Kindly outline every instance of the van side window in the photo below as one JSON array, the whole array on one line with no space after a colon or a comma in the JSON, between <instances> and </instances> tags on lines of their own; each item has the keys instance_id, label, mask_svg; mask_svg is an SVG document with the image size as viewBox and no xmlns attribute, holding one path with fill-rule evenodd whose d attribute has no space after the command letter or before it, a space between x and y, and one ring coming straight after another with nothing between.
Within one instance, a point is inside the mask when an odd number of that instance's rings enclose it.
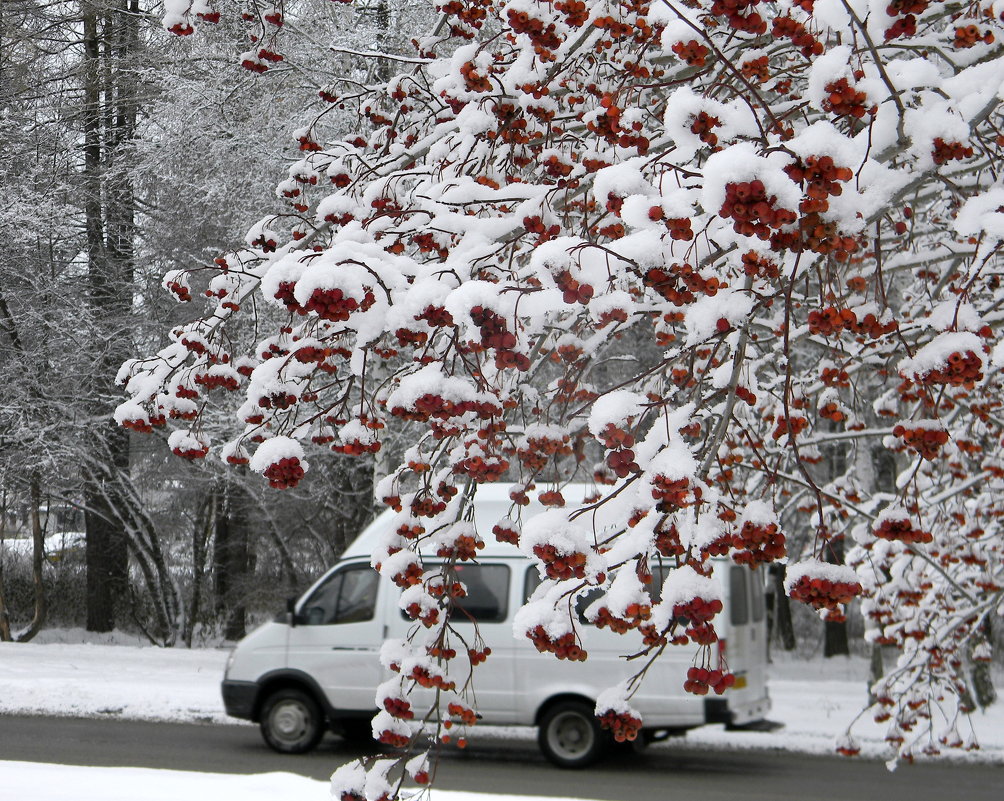
<instances>
[{"instance_id":1,"label":"van side window","mask_svg":"<svg viewBox=\"0 0 1004 801\"><path fill-rule=\"evenodd\" d=\"M336 571L323 584L318 587L301 608L301 614L304 625L328 625L361 622L373 619L375 611L379 574L369 566L361 565Z\"/></svg>"},{"instance_id":2,"label":"van side window","mask_svg":"<svg viewBox=\"0 0 1004 801\"><path fill-rule=\"evenodd\" d=\"M743 625L749 623L749 611L747 599L747 569L739 566L731 566L729 576L729 601L731 609L730 616L732 626Z\"/></svg>"},{"instance_id":3,"label":"van side window","mask_svg":"<svg viewBox=\"0 0 1004 801\"><path fill-rule=\"evenodd\" d=\"M604 594L600 588L592 588L580 594L575 600L575 611L580 623L585 624L590 624L585 615L586 610ZM542 582L542 580L536 567L527 568L524 584L524 591L523 602L525 603Z\"/></svg>"},{"instance_id":4,"label":"van side window","mask_svg":"<svg viewBox=\"0 0 1004 801\"><path fill-rule=\"evenodd\" d=\"M503 622L508 615L509 568L503 565L458 564L455 569L459 578L466 586L467 596L453 600L454 609L451 619L452 623L466 623L470 622L487 623ZM426 574L439 572L435 566L427 566ZM405 619L410 619L402 609L401 614Z\"/></svg>"},{"instance_id":5,"label":"van side window","mask_svg":"<svg viewBox=\"0 0 1004 801\"><path fill-rule=\"evenodd\" d=\"M755 622L760 622L765 618L766 607L764 583L764 571L761 569L751 573L752 605L752 617Z\"/></svg>"},{"instance_id":6,"label":"van side window","mask_svg":"<svg viewBox=\"0 0 1004 801\"><path fill-rule=\"evenodd\" d=\"M507 617L510 568L504 565L486 565L466 564L456 566L457 575L466 587L467 595L453 602L456 608L451 618L454 623L471 621L492 623L504 621Z\"/></svg>"}]
</instances>

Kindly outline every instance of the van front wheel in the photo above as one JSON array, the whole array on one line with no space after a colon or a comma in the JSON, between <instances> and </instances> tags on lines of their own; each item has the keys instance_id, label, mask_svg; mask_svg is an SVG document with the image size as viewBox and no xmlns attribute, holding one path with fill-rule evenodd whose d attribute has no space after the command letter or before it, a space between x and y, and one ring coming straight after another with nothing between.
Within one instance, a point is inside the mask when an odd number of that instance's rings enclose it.
<instances>
[{"instance_id":1,"label":"van front wheel","mask_svg":"<svg viewBox=\"0 0 1004 801\"><path fill-rule=\"evenodd\" d=\"M538 740L540 749L549 761L562 768L584 768L597 760L603 752L607 739L589 704L577 701L562 701L549 708L544 714L540 724Z\"/></svg>"},{"instance_id":2,"label":"van front wheel","mask_svg":"<svg viewBox=\"0 0 1004 801\"><path fill-rule=\"evenodd\" d=\"M276 751L282 753L304 753L313 749L322 738L324 731L323 715L316 701L309 695L297 689L289 688L278 690L270 695L263 704L260 725L263 738L268 745Z\"/></svg>"}]
</instances>

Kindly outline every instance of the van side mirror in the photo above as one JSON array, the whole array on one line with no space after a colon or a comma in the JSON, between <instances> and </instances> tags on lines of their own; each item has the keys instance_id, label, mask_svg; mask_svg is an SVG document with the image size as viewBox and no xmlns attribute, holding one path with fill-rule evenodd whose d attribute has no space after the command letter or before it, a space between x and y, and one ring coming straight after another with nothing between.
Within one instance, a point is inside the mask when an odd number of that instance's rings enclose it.
<instances>
[{"instance_id":1,"label":"van side mirror","mask_svg":"<svg viewBox=\"0 0 1004 801\"><path fill-rule=\"evenodd\" d=\"M296 602L296 597L289 597L286 602L286 608L289 624L292 628L297 625L297 614L295 610Z\"/></svg>"}]
</instances>

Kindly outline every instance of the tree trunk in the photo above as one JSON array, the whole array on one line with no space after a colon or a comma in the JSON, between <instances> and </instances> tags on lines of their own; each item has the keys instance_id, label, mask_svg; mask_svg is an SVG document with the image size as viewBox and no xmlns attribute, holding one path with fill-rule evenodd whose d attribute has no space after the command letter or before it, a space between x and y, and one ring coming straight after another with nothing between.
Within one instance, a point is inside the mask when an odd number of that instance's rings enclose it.
<instances>
[{"instance_id":1,"label":"tree trunk","mask_svg":"<svg viewBox=\"0 0 1004 801\"><path fill-rule=\"evenodd\" d=\"M203 510L193 526L192 545L192 586L189 610L183 635L184 642L188 648L192 647L194 629L202 608L202 587L205 573L207 542L218 518L219 494L214 486L203 505Z\"/></svg>"},{"instance_id":2,"label":"tree trunk","mask_svg":"<svg viewBox=\"0 0 1004 801\"><path fill-rule=\"evenodd\" d=\"M47 602L43 579L44 555L44 534L41 524L39 508L41 504L41 497L40 480L38 474L33 474L30 480L30 514L33 544L32 561L32 574L34 597L34 614L28 627L16 637L18 642L26 642L31 640L41 629L44 624L47 613Z\"/></svg>"},{"instance_id":3,"label":"tree trunk","mask_svg":"<svg viewBox=\"0 0 1004 801\"><path fill-rule=\"evenodd\" d=\"M824 659L836 656L846 656L850 654L846 620L832 621L827 619L824 624ZM844 564L844 539L842 535L829 540L825 547L826 562L839 565Z\"/></svg>"},{"instance_id":4,"label":"tree trunk","mask_svg":"<svg viewBox=\"0 0 1004 801\"><path fill-rule=\"evenodd\" d=\"M238 640L246 635L246 599L248 586L250 525L248 502L243 487L236 481L226 481L223 487L223 502L216 518L214 552L215 587L218 613L224 618L224 638L230 640Z\"/></svg>"},{"instance_id":5,"label":"tree trunk","mask_svg":"<svg viewBox=\"0 0 1004 801\"><path fill-rule=\"evenodd\" d=\"M970 672L970 680L976 704L982 709L988 708L997 698L997 693L994 686L990 662L975 662ZM993 643L993 634L990 616L986 616L979 627L987 643Z\"/></svg>"},{"instance_id":6,"label":"tree trunk","mask_svg":"<svg viewBox=\"0 0 1004 801\"><path fill-rule=\"evenodd\" d=\"M81 5L84 37L83 184L88 263L89 303L96 341L89 394L94 422L89 466L84 475L87 584L87 630L108 631L115 627L117 602L124 596L128 579L127 537L114 508L123 501L117 491L119 475L129 470L129 435L111 419L116 395L113 378L128 352L129 315L131 310L135 225L135 201L123 158L136 128L135 76L129 73L128 59L138 48L136 8L124 0L103 6L106 13L100 17L97 4L84 0Z\"/></svg>"}]
</instances>

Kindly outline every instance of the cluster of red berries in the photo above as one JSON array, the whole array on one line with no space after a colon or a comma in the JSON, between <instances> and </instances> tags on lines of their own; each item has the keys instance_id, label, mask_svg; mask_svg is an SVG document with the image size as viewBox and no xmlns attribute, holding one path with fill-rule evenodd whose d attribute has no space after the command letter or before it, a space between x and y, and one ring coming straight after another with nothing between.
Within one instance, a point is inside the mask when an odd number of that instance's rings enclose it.
<instances>
[{"instance_id":1,"label":"cluster of red berries","mask_svg":"<svg viewBox=\"0 0 1004 801\"><path fill-rule=\"evenodd\" d=\"M793 415L790 419L780 414L777 419L775 428L772 434L772 438L776 441L787 435L793 438L798 436L808 425L808 420L803 416Z\"/></svg>"},{"instance_id":2,"label":"cluster of red berries","mask_svg":"<svg viewBox=\"0 0 1004 801\"><path fill-rule=\"evenodd\" d=\"M893 24L884 31L884 38L887 42L899 37L906 38L911 37L916 34L917 29L915 16L911 14L906 16L897 18Z\"/></svg>"},{"instance_id":3,"label":"cluster of red berries","mask_svg":"<svg viewBox=\"0 0 1004 801\"><path fill-rule=\"evenodd\" d=\"M411 739L407 736L388 729L385 729L378 735L377 740L381 743L390 747L402 749L407 747L410 743Z\"/></svg>"},{"instance_id":4,"label":"cluster of red berries","mask_svg":"<svg viewBox=\"0 0 1004 801\"><path fill-rule=\"evenodd\" d=\"M653 479L652 496L657 502L656 507L659 512L667 513L691 506L700 504L702 500L702 489L698 486L691 487L690 481L686 478L676 479L669 479L662 475L658 475Z\"/></svg>"},{"instance_id":5,"label":"cluster of red berries","mask_svg":"<svg viewBox=\"0 0 1004 801\"><path fill-rule=\"evenodd\" d=\"M519 545L519 532L509 525L497 524L491 529L498 542Z\"/></svg>"},{"instance_id":6,"label":"cluster of red berries","mask_svg":"<svg viewBox=\"0 0 1004 801\"><path fill-rule=\"evenodd\" d=\"M846 167L837 167L830 156L811 156L787 166L784 170L792 180L805 187L806 198L800 203L800 210L804 213L828 211L827 197L842 195L842 189L840 182L850 181L853 177L853 171Z\"/></svg>"},{"instance_id":7,"label":"cluster of red berries","mask_svg":"<svg viewBox=\"0 0 1004 801\"><path fill-rule=\"evenodd\" d=\"M776 279L779 275L779 266L768 258L762 256L751 250L742 255L742 265L745 274L751 277L759 277L771 279Z\"/></svg>"},{"instance_id":8,"label":"cluster of red berries","mask_svg":"<svg viewBox=\"0 0 1004 801\"><path fill-rule=\"evenodd\" d=\"M629 630L637 627L651 618L651 607L647 604L633 602L626 607L623 615L619 616L613 614L607 606L601 607L592 622L599 628L609 628L616 633L624 633Z\"/></svg>"},{"instance_id":9,"label":"cluster of red berries","mask_svg":"<svg viewBox=\"0 0 1004 801\"><path fill-rule=\"evenodd\" d=\"M439 607L431 607L426 609L416 602L412 602L404 609L405 613L410 619L418 621L427 628L431 628L439 622ZM396 582L397 576L394 577Z\"/></svg>"},{"instance_id":10,"label":"cluster of red berries","mask_svg":"<svg viewBox=\"0 0 1004 801\"><path fill-rule=\"evenodd\" d=\"M587 651L579 646L576 641L575 635L571 632L564 634L557 638L552 638L542 625L538 625L527 632L527 636L540 653L552 653L559 659L566 659L570 661L584 661L587 657Z\"/></svg>"},{"instance_id":11,"label":"cluster of red berries","mask_svg":"<svg viewBox=\"0 0 1004 801\"><path fill-rule=\"evenodd\" d=\"M447 709L448 715L462 725L472 726L476 724L477 720L477 713L472 709L456 702L449 702Z\"/></svg>"},{"instance_id":12,"label":"cluster of red berries","mask_svg":"<svg viewBox=\"0 0 1004 801\"><path fill-rule=\"evenodd\" d=\"M685 549L682 544L679 532L675 524L670 522L661 524L657 527L655 540L654 544L657 551L663 556L668 558L681 556L685 553Z\"/></svg>"},{"instance_id":13,"label":"cluster of red berries","mask_svg":"<svg viewBox=\"0 0 1004 801\"><path fill-rule=\"evenodd\" d=\"M317 288L312 293L305 306L307 312L314 312L324 319L334 322L344 322L357 310L364 311L371 307L375 301L373 293L367 290L361 303L354 298L345 294L341 288L326 289Z\"/></svg>"},{"instance_id":14,"label":"cluster of red berries","mask_svg":"<svg viewBox=\"0 0 1004 801\"><path fill-rule=\"evenodd\" d=\"M426 668L420 665L415 665L407 678L414 680L420 686L426 688L436 688L445 691L450 691L456 688L455 682L438 673L433 674Z\"/></svg>"},{"instance_id":15,"label":"cluster of red berries","mask_svg":"<svg viewBox=\"0 0 1004 801\"><path fill-rule=\"evenodd\" d=\"M481 401L469 400L453 401L445 399L440 395L432 393L426 393L416 399L411 410L401 406L396 406L391 409L391 414L406 420L425 422L431 419L447 420L471 412L477 415L479 419L487 420L501 413L501 407L490 401Z\"/></svg>"},{"instance_id":16,"label":"cluster of red berries","mask_svg":"<svg viewBox=\"0 0 1004 801\"><path fill-rule=\"evenodd\" d=\"M220 388L230 391L235 391L240 387L237 378L232 375L209 372L206 373L197 373L194 378L195 383L209 390Z\"/></svg>"},{"instance_id":17,"label":"cluster of red berries","mask_svg":"<svg viewBox=\"0 0 1004 801\"><path fill-rule=\"evenodd\" d=\"M845 387L849 386L849 375L846 370L833 367L824 367L821 372L820 377L820 381L825 385L829 387Z\"/></svg>"},{"instance_id":18,"label":"cluster of red berries","mask_svg":"<svg viewBox=\"0 0 1004 801\"><path fill-rule=\"evenodd\" d=\"M154 427L158 426L162 426L166 424L166 417L162 414L150 414L148 420L139 418L123 420L122 427L137 433L152 433Z\"/></svg>"},{"instance_id":19,"label":"cluster of red berries","mask_svg":"<svg viewBox=\"0 0 1004 801\"><path fill-rule=\"evenodd\" d=\"M846 416L844 412L836 401L830 401L819 406L818 413L821 418L828 419L838 423L844 420Z\"/></svg>"},{"instance_id":20,"label":"cluster of red berries","mask_svg":"<svg viewBox=\"0 0 1004 801\"><path fill-rule=\"evenodd\" d=\"M331 348L306 345L298 348L294 353L294 358L299 362L303 364L315 363L322 372L333 374L337 371L337 365L326 360L329 356L334 355L335 351Z\"/></svg>"},{"instance_id":21,"label":"cluster of red berries","mask_svg":"<svg viewBox=\"0 0 1004 801\"><path fill-rule=\"evenodd\" d=\"M357 456L369 453L378 453L382 446L381 442L377 440L368 441L359 439L350 439L340 444L332 445L332 451L346 455Z\"/></svg>"},{"instance_id":22,"label":"cluster of red berries","mask_svg":"<svg viewBox=\"0 0 1004 801\"><path fill-rule=\"evenodd\" d=\"M524 354L513 351L517 344L517 338L512 332L508 331L505 319L500 315L489 309L479 306L473 306L470 311L471 320L480 327L481 347L496 349L495 364L500 369L515 368L521 371L529 370L530 365L529 358Z\"/></svg>"},{"instance_id":23,"label":"cluster of red berries","mask_svg":"<svg viewBox=\"0 0 1004 801\"><path fill-rule=\"evenodd\" d=\"M975 383L983 378L982 365L982 359L974 351L966 351L965 355L959 352L952 353L947 359L946 365L942 368L933 370L925 374L921 379L921 383L928 384L942 384L956 387L961 386L971 390Z\"/></svg>"},{"instance_id":24,"label":"cluster of red berries","mask_svg":"<svg viewBox=\"0 0 1004 801\"><path fill-rule=\"evenodd\" d=\"M690 264L671 264L668 269L652 268L646 271L643 280L644 285L652 288L664 298L677 306L683 306L693 302L697 292L711 297L717 295L719 284L717 277L704 278Z\"/></svg>"},{"instance_id":25,"label":"cluster of red berries","mask_svg":"<svg viewBox=\"0 0 1004 801\"><path fill-rule=\"evenodd\" d=\"M802 575L790 588L789 595L792 599L803 602L817 609L827 609L833 611L839 611L840 606L848 603L862 592L862 586L859 582L835 581L819 577L813 578L808 575Z\"/></svg>"},{"instance_id":26,"label":"cluster of red berries","mask_svg":"<svg viewBox=\"0 0 1004 801\"><path fill-rule=\"evenodd\" d=\"M856 313L849 309L839 309L831 306L823 309L810 311L807 318L810 333L828 336L844 331L860 335L867 335L873 338L878 338L894 331L899 327L894 319L883 324L874 313L868 312L863 318L859 320Z\"/></svg>"},{"instance_id":27,"label":"cluster of red berries","mask_svg":"<svg viewBox=\"0 0 1004 801\"><path fill-rule=\"evenodd\" d=\"M385 697L383 700L383 705L385 709L391 716L404 720L410 720L414 718L414 711L412 710L410 702L405 699L396 697Z\"/></svg>"},{"instance_id":28,"label":"cluster of red berries","mask_svg":"<svg viewBox=\"0 0 1004 801\"><path fill-rule=\"evenodd\" d=\"M744 78L761 84L766 83L770 76L767 56L761 56L756 58L745 61L741 64L741 71Z\"/></svg>"},{"instance_id":29,"label":"cluster of red berries","mask_svg":"<svg viewBox=\"0 0 1004 801\"><path fill-rule=\"evenodd\" d=\"M838 116L849 116L859 119L863 118L867 112L865 105L867 101L867 95L850 85L846 76L831 82L824 87L827 95L823 100L823 109Z\"/></svg>"},{"instance_id":30,"label":"cluster of red berries","mask_svg":"<svg viewBox=\"0 0 1004 801\"><path fill-rule=\"evenodd\" d=\"M297 403L297 396L283 391L279 391L271 395L263 396L258 399L257 404L260 408L267 409L277 409L284 410L289 408Z\"/></svg>"},{"instance_id":31,"label":"cluster of red berries","mask_svg":"<svg viewBox=\"0 0 1004 801\"><path fill-rule=\"evenodd\" d=\"M688 620L692 626L710 622L714 616L721 612L723 608L722 601L718 599L706 600L700 597L695 597L689 601L675 604L672 611L675 618L682 618Z\"/></svg>"},{"instance_id":32,"label":"cluster of red berries","mask_svg":"<svg viewBox=\"0 0 1004 801\"><path fill-rule=\"evenodd\" d=\"M910 14L921 14L928 8L929 0L893 0L887 7L887 12L888 16L892 17Z\"/></svg>"},{"instance_id":33,"label":"cluster of red berries","mask_svg":"<svg viewBox=\"0 0 1004 801\"><path fill-rule=\"evenodd\" d=\"M635 741L641 731L642 720L626 712L618 712L609 709L598 716L598 721L603 728L611 731L613 737L616 742Z\"/></svg>"},{"instance_id":34,"label":"cluster of red berries","mask_svg":"<svg viewBox=\"0 0 1004 801\"><path fill-rule=\"evenodd\" d=\"M793 45L800 48L802 55L807 58L820 55L824 52L823 44L807 31L804 25L790 17L783 16L774 18L772 26L772 35L774 39L786 38L790 39Z\"/></svg>"},{"instance_id":35,"label":"cluster of red berries","mask_svg":"<svg viewBox=\"0 0 1004 801\"><path fill-rule=\"evenodd\" d=\"M684 687L685 691L698 695L707 695L712 688L716 694L721 695L735 684L735 677L732 673L718 669L712 670L705 668L691 667L688 671Z\"/></svg>"},{"instance_id":36,"label":"cluster of red berries","mask_svg":"<svg viewBox=\"0 0 1004 801\"><path fill-rule=\"evenodd\" d=\"M293 456L281 459L268 466L263 474L272 488L279 489L294 488L303 477L305 472L298 457Z\"/></svg>"},{"instance_id":37,"label":"cluster of red berries","mask_svg":"<svg viewBox=\"0 0 1004 801\"><path fill-rule=\"evenodd\" d=\"M775 207L776 196L768 197L763 183L760 179L747 182L735 182L727 184L725 188L726 197L718 213L720 217L733 219L733 227L737 233L766 240L770 237L771 229L778 229L787 224L793 223L797 218L793 211Z\"/></svg>"},{"instance_id":38,"label":"cluster of red berries","mask_svg":"<svg viewBox=\"0 0 1004 801\"><path fill-rule=\"evenodd\" d=\"M760 564L769 563L782 558L786 555L786 544L784 534L780 532L777 525L773 523L762 525L746 521L738 533L732 536L732 546L737 549L732 558L738 564L745 564L754 567Z\"/></svg>"},{"instance_id":39,"label":"cluster of red berries","mask_svg":"<svg viewBox=\"0 0 1004 801\"><path fill-rule=\"evenodd\" d=\"M460 561L467 561L475 559L478 551L485 547L484 542L472 536L464 534L459 536L449 545L444 545L437 549L437 556L443 558L454 558Z\"/></svg>"},{"instance_id":40,"label":"cluster of red berries","mask_svg":"<svg viewBox=\"0 0 1004 801\"><path fill-rule=\"evenodd\" d=\"M700 140L713 148L717 146L719 140L713 129L721 126L721 122L718 117L711 115L704 111L701 111L693 117L690 129L693 134L697 135Z\"/></svg>"},{"instance_id":41,"label":"cluster of red berries","mask_svg":"<svg viewBox=\"0 0 1004 801\"><path fill-rule=\"evenodd\" d=\"M562 41L557 32L556 25L552 23L545 24L540 20L522 11L510 9L507 14L509 27L516 33L523 33L531 40L538 55L544 60L552 60L546 58L545 53L557 49Z\"/></svg>"},{"instance_id":42,"label":"cluster of red berries","mask_svg":"<svg viewBox=\"0 0 1004 801\"><path fill-rule=\"evenodd\" d=\"M467 652L471 666L474 667L485 662L492 652L490 647L486 646L480 649L474 648L469 648ZM470 725L474 725L472 721Z\"/></svg>"},{"instance_id":43,"label":"cluster of red berries","mask_svg":"<svg viewBox=\"0 0 1004 801\"><path fill-rule=\"evenodd\" d=\"M933 539L932 534L915 528L909 519L884 519L874 530L875 536L881 539L893 541L899 541L907 544L930 543Z\"/></svg>"},{"instance_id":44,"label":"cluster of red berries","mask_svg":"<svg viewBox=\"0 0 1004 801\"><path fill-rule=\"evenodd\" d=\"M168 31L173 34L180 36L187 36L194 33L194 28L189 22L178 22L168 28Z\"/></svg>"},{"instance_id":45,"label":"cluster of red berries","mask_svg":"<svg viewBox=\"0 0 1004 801\"><path fill-rule=\"evenodd\" d=\"M176 296L179 302L188 302L192 300L190 289L183 284L177 281L170 281L166 283L166 288Z\"/></svg>"},{"instance_id":46,"label":"cluster of red berries","mask_svg":"<svg viewBox=\"0 0 1004 801\"><path fill-rule=\"evenodd\" d=\"M923 459L932 460L938 456L942 447L948 442L949 438L948 432L941 428L933 427L919 426L912 428L899 424L894 427L893 435L902 439L907 447L919 454Z\"/></svg>"},{"instance_id":47,"label":"cluster of red berries","mask_svg":"<svg viewBox=\"0 0 1004 801\"><path fill-rule=\"evenodd\" d=\"M550 578L560 580L566 580L573 577L581 579L585 578L585 567L587 559L585 554L580 552L574 552L570 554L560 553L552 544L538 544L533 547L533 553L544 563L546 575Z\"/></svg>"},{"instance_id":48,"label":"cluster of red berries","mask_svg":"<svg viewBox=\"0 0 1004 801\"><path fill-rule=\"evenodd\" d=\"M192 461L204 458L208 455L209 449L208 445L200 444L189 447L185 447L179 446L172 449L173 454L186 459Z\"/></svg>"},{"instance_id":49,"label":"cluster of red berries","mask_svg":"<svg viewBox=\"0 0 1004 801\"><path fill-rule=\"evenodd\" d=\"M681 218L666 218L662 206L653 206L649 208L648 218L654 222L663 221L669 231L671 239L675 241L688 241L693 239L692 223L690 219L685 217Z\"/></svg>"},{"instance_id":50,"label":"cluster of red berries","mask_svg":"<svg viewBox=\"0 0 1004 801\"><path fill-rule=\"evenodd\" d=\"M764 34L768 28L760 15L750 9L759 3L759 0L714 0L711 10L712 15L725 16L730 26L735 30L758 36Z\"/></svg>"},{"instance_id":51,"label":"cluster of red berries","mask_svg":"<svg viewBox=\"0 0 1004 801\"><path fill-rule=\"evenodd\" d=\"M939 165L951 160L962 160L972 157L974 153L974 148L965 146L960 142L946 142L940 137L934 139L933 146L932 157L935 163Z\"/></svg>"},{"instance_id":52,"label":"cluster of red berries","mask_svg":"<svg viewBox=\"0 0 1004 801\"><path fill-rule=\"evenodd\" d=\"M509 462L503 458L496 456L484 456L476 454L472 454L456 462L451 471L457 475L467 475L476 482L483 483L498 481L510 467Z\"/></svg>"},{"instance_id":53,"label":"cluster of red berries","mask_svg":"<svg viewBox=\"0 0 1004 801\"><path fill-rule=\"evenodd\" d=\"M491 91L491 84L487 77L477 72L476 65L469 61L460 66L460 74L464 79L467 90L473 92L482 93Z\"/></svg>"},{"instance_id":54,"label":"cluster of red berries","mask_svg":"<svg viewBox=\"0 0 1004 801\"><path fill-rule=\"evenodd\" d=\"M589 15L586 5L582 0L558 0L554 4L554 8L565 15L565 23L576 28L580 27L588 21Z\"/></svg>"},{"instance_id":55,"label":"cluster of red berries","mask_svg":"<svg viewBox=\"0 0 1004 801\"><path fill-rule=\"evenodd\" d=\"M567 304L573 304L577 303L585 305L593 298L594 290L591 285L581 283L573 277L569 271L565 270L555 276L556 284L563 294L563 301Z\"/></svg>"},{"instance_id":56,"label":"cluster of red berries","mask_svg":"<svg viewBox=\"0 0 1004 801\"><path fill-rule=\"evenodd\" d=\"M611 471L619 478L623 478L632 473L636 473L640 471L640 467L635 460L635 454L633 450L629 449L611 451L606 458L606 462Z\"/></svg>"},{"instance_id":57,"label":"cluster of red berries","mask_svg":"<svg viewBox=\"0 0 1004 801\"><path fill-rule=\"evenodd\" d=\"M691 40L685 43L683 42L677 42L671 46L673 52L690 66L704 67L706 60L710 50L696 40Z\"/></svg>"},{"instance_id":58,"label":"cluster of red berries","mask_svg":"<svg viewBox=\"0 0 1004 801\"><path fill-rule=\"evenodd\" d=\"M977 25L972 24L967 26L960 26L955 29L954 47L961 49L966 49L971 47L982 41L987 44L991 44L994 40L994 35L989 30L982 34Z\"/></svg>"}]
</instances>

